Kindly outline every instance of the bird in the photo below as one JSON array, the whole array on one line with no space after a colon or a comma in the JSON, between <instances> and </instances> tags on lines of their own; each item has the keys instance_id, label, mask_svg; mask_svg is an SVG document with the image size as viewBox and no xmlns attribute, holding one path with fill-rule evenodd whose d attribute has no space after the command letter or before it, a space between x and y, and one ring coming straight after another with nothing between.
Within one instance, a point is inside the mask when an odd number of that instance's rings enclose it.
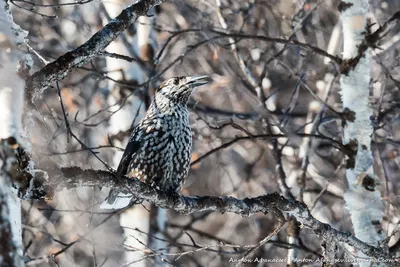
<instances>
[{"instance_id":1,"label":"bird","mask_svg":"<svg viewBox=\"0 0 400 267\"><path fill-rule=\"evenodd\" d=\"M126 176L130 178L136 178L150 186L163 191L176 193L180 191L189 172L192 149L192 135L187 104L189 98L193 90L198 87L209 83L212 79L208 76L183 76L171 78L162 82L156 91L153 100L144 116L138 124L134 127L116 172L117 177ZM118 193L111 189L106 201L110 206L117 201Z\"/></svg>"}]
</instances>

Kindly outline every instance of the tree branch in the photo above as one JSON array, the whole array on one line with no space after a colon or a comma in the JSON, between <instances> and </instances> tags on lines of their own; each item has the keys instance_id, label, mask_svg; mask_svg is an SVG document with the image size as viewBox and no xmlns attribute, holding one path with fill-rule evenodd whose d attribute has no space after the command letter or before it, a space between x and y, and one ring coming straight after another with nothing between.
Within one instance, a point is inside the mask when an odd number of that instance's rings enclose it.
<instances>
[{"instance_id":1,"label":"tree branch","mask_svg":"<svg viewBox=\"0 0 400 267\"><path fill-rule=\"evenodd\" d=\"M274 213L278 216L285 214L293 216L302 224L302 227L307 228L327 242L342 242L352 246L369 256L375 258L389 259L389 255L382 249L367 245L350 234L338 231L330 226L319 221L312 216L307 208L304 204L294 201L290 201L284 198L277 193L268 194L256 197L239 199L229 196L223 196L219 197L213 196L184 196L177 194L173 194L157 190L135 179L124 177L117 179L113 173L101 170L83 170L78 167L67 167L69 168L53 169L48 172L50 179L46 179L41 186L38 186L23 196L26 198L37 199L44 196L37 193L51 188L56 189L99 186L100 187L111 187L122 193L131 193L139 199L147 201L159 207L167 209L173 209L184 214L190 214L195 212L208 211L214 211L220 213L231 212L243 216L249 216L259 213L266 213L270 212ZM39 176L42 181L44 176ZM38 184L37 181L30 184Z\"/></svg>"},{"instance_id":2,"label":"tree branch","mask_svg":"<svg viewBox=\"0 0 400 267\"><path fill-rule=\"evenodd\" d=\"M112 20L105 26L95 34L86 42L74 50L68 52L35 73L27 80L26 91L29 99L33 100L50 86L51 82L55 80L63 79L72 68L81 66L93 58L101 52L115 39L132 23L140 16L145 16L149 9L167 0L143 0L128 7L121 12L116 18Z\"/></svg>"}]
</instances>

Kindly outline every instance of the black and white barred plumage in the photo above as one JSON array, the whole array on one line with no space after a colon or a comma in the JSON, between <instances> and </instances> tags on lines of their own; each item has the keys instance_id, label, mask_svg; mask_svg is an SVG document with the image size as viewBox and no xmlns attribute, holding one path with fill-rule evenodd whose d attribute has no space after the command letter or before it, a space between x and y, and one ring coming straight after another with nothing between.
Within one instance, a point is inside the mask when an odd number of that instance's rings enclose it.
<instances>
[{"instance_id":1,"label":"black and white barred plumage","mask_svg":"<svg viewBox=\"0 0 400 267\"><path fill-rule=\"evenodd\" d=\"M180 190L189 171L192 146L192 138L187 107L187 102L194 88L208 83L211 79L207 76L196 76L194 77L177 77L169 79L163 82L156 91L154 100L143 118L135 128L132 133L125 150L117 170L117 175L121 176L126 175L133 178L137 178L149 185L164 191L176 192ZM116 194L112 190L106 202L113 203L116 198Z\"/></svg>"}]
</instances>

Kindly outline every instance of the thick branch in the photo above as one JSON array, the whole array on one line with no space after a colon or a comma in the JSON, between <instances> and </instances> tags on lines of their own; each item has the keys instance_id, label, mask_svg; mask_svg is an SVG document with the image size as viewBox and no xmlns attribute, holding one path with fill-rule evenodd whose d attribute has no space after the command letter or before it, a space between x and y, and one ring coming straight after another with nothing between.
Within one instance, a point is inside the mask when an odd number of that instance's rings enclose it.
<instances>
[{"instance_id":1,"label":"thick branch","mask_svg":"<svg viewBox=\"0 0 400 267\"><path fill-rule=\"evenodd\" d=\"M64 78L68 72L74 67L78 67L83 65L101 52L123 31L140 16L146 15L149 9L164 2L166 0L143 0L124 9L116 18L112 20L94 35L86 42L74 50L66 53L31 76L27 82L26 91L30 100L31 99L37 96L50 85L52 81Z\"/></svg>"},{"instance_id":2,"label":"thick branch","mask_svg":"<svg viewBox=\"0 0 400 267\"><path fill-rule=\"evenodd\" d=\"M70 167L59 170L53 170L48 173L50 178L43 184L48 188L60 189L65 188L73 188L85 186L90 186L111 187L118 190L122 193L132 193L138 198L149 202L163 208L173 209L182 213L187 214L204 211L215 211L221 213L230 212L238 214L242 216L250 216L256 213L265 213L269 212L290 214L295 217L303 226L324 239L327 242L341 242L346 243L372 257L388 259L389 255L380 248L376 248L368 245L362 242L350 234L344 233L334 229L330 225L322 223L313 217L305 205L298 202L290 201L275 193L263 195L258 197L239 199L228 196L214 197L216 196L201 196L191 197L163 192L150 187L136 179L122 178L116 179L115 175L107 171L97 170L83 170L77 167ZM42 191L43 187L34 189ZM35 197L35 194L28 195Z\"/></svg>"}]
</instances>

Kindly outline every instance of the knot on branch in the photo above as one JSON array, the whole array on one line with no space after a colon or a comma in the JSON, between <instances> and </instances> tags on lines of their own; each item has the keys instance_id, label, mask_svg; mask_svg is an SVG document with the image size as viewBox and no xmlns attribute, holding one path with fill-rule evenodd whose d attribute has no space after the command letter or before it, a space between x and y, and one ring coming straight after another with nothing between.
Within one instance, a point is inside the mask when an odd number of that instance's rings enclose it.
<instances>
[{"instance_id":1,"label":"knot on branch","mask_svg":"<svg viewBox=\"0 0 400 267\"><path fill-rule=\"evenodd\" d=\"M35 169L35 166L31 158L31 156L16 139L15 137L9 137L4 139L0 139L0 159L3 165L2 168L10 178L13 187L18 190L18 197L22 199L40 199L46 196L51 196L46 193L52 191L44 186L44 183L47 179L47 174L40 170Z\"/></svg>"}]
</instances>

